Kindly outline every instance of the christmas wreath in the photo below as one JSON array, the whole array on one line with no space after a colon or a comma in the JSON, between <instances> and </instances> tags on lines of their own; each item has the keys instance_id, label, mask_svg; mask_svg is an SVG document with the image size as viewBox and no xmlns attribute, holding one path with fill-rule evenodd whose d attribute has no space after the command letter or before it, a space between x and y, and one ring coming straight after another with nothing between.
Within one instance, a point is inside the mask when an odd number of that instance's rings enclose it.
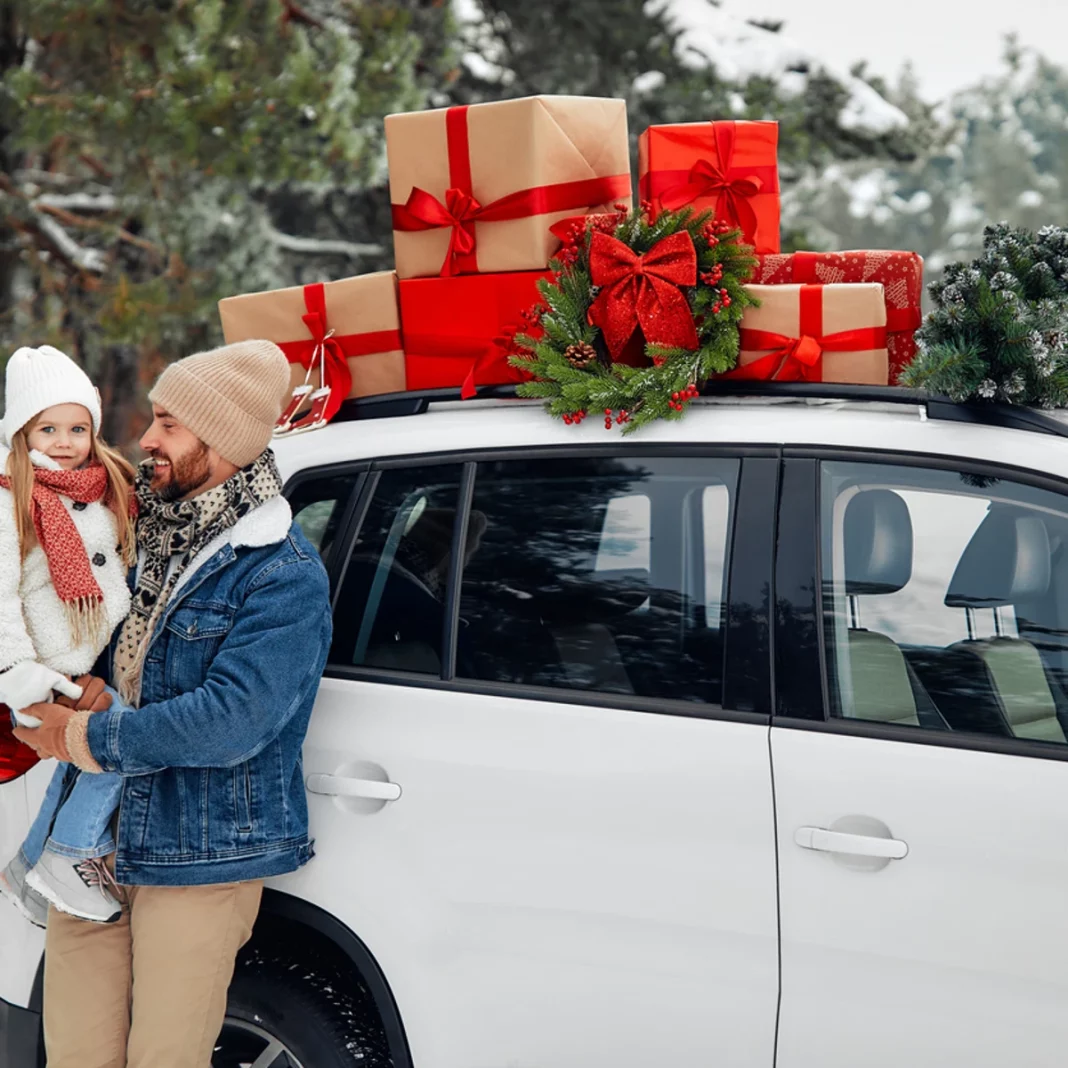
<instances>
[{"instance_id":1,"label":"christmas wreath","mask_svg":"<svg viewBox=\"0 0 1068 1068\"><path fill-rule=\"evenodd\" d=\"M935 306L916 335L920 354L900 375L900 384L946 395L959 402L1019 404L1045 408L1068 407L1068 230L1051 225L1035 233L1001 224L985 229L983 254L972 262L947 265L942 279L928 287Z\"/></svg>"},{"instance_id":2,"label":"christmas wreath","mask_svg":"<svg viewBox=\"0 0 1068 1068\"><path fill-rule=\"evenodd\" d=\"M755 265L752 248L740 243L741 231L689 208L661 214L652 221L644 207L639 213L624 210L572 220L554 228L563 245L550 265L554 276L538 283L543 302L528 314L529 332L515 335L510 363L530 377L516 391L522 396L546 399L548 412L570 424L580 423L590 414L603 415L606 429L619 424L626 433L659 418L678 418L709 376L733 369L739 350L739 322L744 309L756 303L744 287Z\"/></svg>"}]
</instances>

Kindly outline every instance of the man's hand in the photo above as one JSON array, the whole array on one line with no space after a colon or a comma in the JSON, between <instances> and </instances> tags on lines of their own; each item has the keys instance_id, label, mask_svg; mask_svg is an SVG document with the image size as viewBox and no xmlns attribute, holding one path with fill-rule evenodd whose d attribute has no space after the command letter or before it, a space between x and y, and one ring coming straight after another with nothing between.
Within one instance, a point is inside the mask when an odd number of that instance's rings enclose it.
<instances>
[{"instance_id":1,"label":"man's hand","mask_svg":"<svg viewBox=\"0 0 1068 1068\"><path fill-rule=\"evenodd\" d=\"M80 677L74 681L74 685L81 689L81 696L76 700L66 696L57 697L55 703L64 707L79 711L99 712L109 709L112 703L112 695L106 692L106 683L101 679L87 674Z\"/></svg>"},{"instance_id":2,"label":"man's hand","mask_svg":"<svg viewBox=\"0 0 1068 1068\"><path fill-rule=\"evenodd\" d=\"M67 724L76 713L72 710L57 704L41 703L27 707L25 712L41 721L41 726L35 728L17 727L13 730L13 735L43 758L53 757L61 761L70 762L70 755L66 740Z\"/></svg>"}]
</instances>

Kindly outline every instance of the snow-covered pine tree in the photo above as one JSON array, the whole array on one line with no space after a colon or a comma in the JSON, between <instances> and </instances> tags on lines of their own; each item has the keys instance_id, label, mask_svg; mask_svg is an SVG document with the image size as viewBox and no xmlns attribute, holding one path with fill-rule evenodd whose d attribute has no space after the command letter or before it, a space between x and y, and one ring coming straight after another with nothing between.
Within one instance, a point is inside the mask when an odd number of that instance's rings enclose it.
<instances>
[{"instance_id":1,"label":"snow-covered pine tree","mask_svg":"<svg viewBox=\"0 0 1068 1068\"><path fill-rule=\"evenodd\" d=\"M913 118L915 128L926 126L933 146L910 165L837 162L814 168L784 200L784 225L806 224L817 248L912 248L926 256L928 278L937 278L945 265L981 255L984 225L996 219L1032 229L1068 220L1068 70L1008 41L1002 71L931 109L922 101L909 74L888 96Z\"/></svg>"},{"instance_id":2,"label":"snow-covered pine tree","mask_svg":"<svg viewBox=\"0 0 1068 1068\"><path fill-rule=\"evenodd\" d=\"M429 0L405 0L357 6L337 0L9 0L0 4L0 353L27 341L51 341L76 354L103 388L110 435L125 443L136 430L133 414L148 382L165 360L219 340L214 302L220 296L301 281L301 262L315 257L314 273L351 273L389 256L386 246L360 237L363 222L345 211L345 203L365 187L382 183L381 116L390 110L423 106L426 86L439 82L446 53L441 28L448 14Z\"/></svg>"},{"instance_id":3,"label":"snow-covered pine tree","mask_svg":"<svg viewBox=\"0 0 1068 1068\"><path fill-rule=\"evenodd\" d=\"M697 121L703 118L774 119L780 121L780 170L787 186L812 163L862 158L911 159L924 145L908 116L881 96L863 77L825 62L791 42L776 24L753 22L737 17L714 0L570 0L565 4L532 4L522 0L454 0L463 50L460 76L449 91L449 98L464 102L549 92L625 97L633 140L650 123Z\"/></svg>"}]
</instances>

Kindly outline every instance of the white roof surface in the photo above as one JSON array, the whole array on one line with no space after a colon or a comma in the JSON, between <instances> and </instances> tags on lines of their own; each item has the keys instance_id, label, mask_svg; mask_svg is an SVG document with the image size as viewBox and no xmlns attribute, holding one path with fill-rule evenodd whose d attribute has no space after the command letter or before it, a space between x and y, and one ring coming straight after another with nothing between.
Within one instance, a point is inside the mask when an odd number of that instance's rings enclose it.
<instances>
[{"instance_id":1,"label":"white roof surface","mask_svg":"<svg viewBox=\"0 0 1068 1068\"><path fill-rule=\"evenodd\" d=\"M613 445L623 450L640 452L646 445L669 442L722 444L813 445L952 456L1002 463L1068 478L1068 439L1040 433L929 419L920 405L862 402L740 398L698 400L681 421L648 426L624 438L616 427L609 433L593 413L581 427L569 427L547 416L539 402L515 400L478 400L432 404L424 415L338 422L320 430L275 442L275 449L282 472L287 479L299 470L352 460L473 450L580 445Z\"/></svg>"}]
</instances>

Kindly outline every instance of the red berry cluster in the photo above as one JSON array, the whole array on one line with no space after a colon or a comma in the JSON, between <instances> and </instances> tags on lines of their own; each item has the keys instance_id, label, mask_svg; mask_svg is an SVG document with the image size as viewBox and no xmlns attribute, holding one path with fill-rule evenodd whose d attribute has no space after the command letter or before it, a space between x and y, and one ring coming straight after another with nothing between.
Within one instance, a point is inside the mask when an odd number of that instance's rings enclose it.
<instances>
[{"instance_id":1,"label":"red berry cluster","mask_svg":"<svg viewBox=\"0 0 1068 1068\"><path fill-rule=\"evenodd\" d=\"M730 224L719 220L711 220L702 227L701 234L710 248L716 247L719 243L721 237L730 232L733 228Z\"/></svg>"},{"instance_id":2,"label":"red berry cluster","mask_svg":"<svg viewBox=\"0 0 1068 1068\"><path fill-rule=\"evenodd\" d=\"M572 413L565 413L563 416L563 421L568 425L580 425L587 415L588 414L586 410L579 410Z\"/></svg>"},{"instance_id":3,"label":"red berry cluster","mask_svg":"<svg viewBox=\"0 0 1068 1068\"><path fill-rule=\"evenodd\" d=\"M647 200L641 200L639 203L639 213L648 220L651 220L654 214L654 207L651 201Z\"/></svg>"},{"instance_id":4,"label":"red berry cluster","mask_svg":"<svg viewBox=\"0 0 1068 1068\"><path fill-rule=\"evenodd\" d=\"M724 268L722 264L716 264L710 269L701 273L700 277L701 281L710 286L717 286L722 280L724 272Z\"/></svg>"},{"instance_id":5,"label":"red berry cluster","mask_svg":"<svg viewBox=\"0 0 1068 1068\"><path fill-rule=\"evenodd\" d=\"M621 409L614 420L617 425L622 425L630 421L630 413L625 409ZM605 418L604 425L606 430L610 430L613 425L613 410L607 407L604 411Z\"/></svg>"},{"instance_id":6,"label":"red berry cluster","mask_svg":"<svg viewBox=\"0 0 1068 1068\"><path fill-rule=\"evenodd\" d=\"M574 244L562 246L553 257L566 268L573 265L578 261L580 253L578 249ZM558 272L557 277L560 277Z\"/></svg>"},{"instance_id":7,"label":"red berry cluster","mask_svg":"<svg viewBox=\"0 0 1068 1068\"><path fill-rule=\"evenodd\" d=\"M719 300L712 305L712 313L717 314L722 310L731 305L732 300L726 287L719 290Z\"/></svg>"},{"instance_id":8,"label":"red berry cluster","mask_svg":"<svg viewBox=\"0 0 1068 1068\"><path fill-rule=\"evenodd\" d=\"M686 404L699 396L699 392L695 384L691 383L686 389L680 392L673 392L669 406L676 411L683 411Z\"/></svg>"}]
</instances>

